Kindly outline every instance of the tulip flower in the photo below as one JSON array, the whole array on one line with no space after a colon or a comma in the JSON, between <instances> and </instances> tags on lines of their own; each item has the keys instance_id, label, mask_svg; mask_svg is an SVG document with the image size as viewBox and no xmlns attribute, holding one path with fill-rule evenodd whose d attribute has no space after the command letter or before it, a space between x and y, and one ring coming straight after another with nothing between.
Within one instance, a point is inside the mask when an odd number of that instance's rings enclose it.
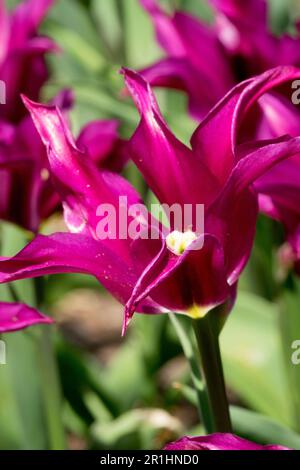
<instances>
[{"instance_id":1,"label":"tulip flower","mask_svg":"<svg viewBox=\"0 0 300 470\"><path fill-rule=\"evenodd\" d=\"M157 0L140 0L142 5L152 18L159 44L166 52L167 56L159 62L144 69L141 73L152 85L182 90L188 94L190 112L196 120L201 120L218 100L236 83L274 67L281 65L300 65L300 38L286 35L279 37L272 34L268 27L267 14L267 3L263 0L210 0L215 12L215 21L213 25L207 25L200 20L187 13L179 11L170 16L160 7Z\"/></svg>"},{"instance_id":2,"label":"tulip flower","mask_svg":"<svg viewBox=\"0 0 300 470\"><path fill-rule=\"evenodd\" d=\"M212 435L192 437L185 436L177 440L166 445L164 449L165 450L177 451L182 450L200 451L205 450L217 450L224 451L229 450L233 451L236 450L240 451L261 450L292 450L286 447L278 445L260 445L232 434L226 433L216 433Z\"/></svg>"},{"instance_id":3,"label":"tulip flower","mask_svg":"<svg viewBox=\"0 0 300 470\"><path fill-rule=\"evenodd\" d=\"M65 221L71 233L57 233L47 237L39 235L15 257L0 262L0 281L4 282L54 273L75 272L93 274L125 307L124 330L135 311L150 313L173 311L184 313L194 318L200 318L213 307L228 302L228 309L233 303L237 281L250 255L258 210L257 197L252 186L254 181L278 162L300 152L300 138L287 138L265 142L253 150L243 146L233 151L231 147L231 137L249 106L271 88L299 74L296 69L284 67L271 71L237 86L219 104L198 128L192 139L192 149L185 146L173 135L164 121L149 85L139 74L129 70L123 70L126 84L141 115L141 122L128 144L127 151L144 176L148 184L163 205L205 204L205 231L198 234L195 226L183 227L181 233L171 219L168 235L158 224L159 237L137 237L133 240L129 237L99 238L97 228L100 221L97 210L102 203L109 204L118 210L121 196L127 196L129 207L142 203L140 197L127 181L117 174L97 169L95 163L84 150L77 147L58 108L41 105L24 99L47 150L50 172L63 204ZM153 220L143 205L143 215L128 215L129 221L141 225L141 232L150 230Z\"/></svg>"}]
</instances>

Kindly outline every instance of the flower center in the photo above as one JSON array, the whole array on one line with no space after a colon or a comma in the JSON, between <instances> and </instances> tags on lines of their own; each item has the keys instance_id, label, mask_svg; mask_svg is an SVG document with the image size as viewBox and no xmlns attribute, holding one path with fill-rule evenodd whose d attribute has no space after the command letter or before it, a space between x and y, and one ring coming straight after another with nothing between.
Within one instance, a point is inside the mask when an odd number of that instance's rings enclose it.
<instances>
[{"instance_id":1,"label":"flower center","mask_svg":"<svg viewBox=\"0 0 300 470\"><path fill-rule=\"evenodd\" d=\"M187 248L197 239L197 237L196 233L190 230L188 230L184 232L182 232L175 230L168 234L166 238L166 242L168 249L178 256L182 255Z\"/></svg>"}]
</instances>

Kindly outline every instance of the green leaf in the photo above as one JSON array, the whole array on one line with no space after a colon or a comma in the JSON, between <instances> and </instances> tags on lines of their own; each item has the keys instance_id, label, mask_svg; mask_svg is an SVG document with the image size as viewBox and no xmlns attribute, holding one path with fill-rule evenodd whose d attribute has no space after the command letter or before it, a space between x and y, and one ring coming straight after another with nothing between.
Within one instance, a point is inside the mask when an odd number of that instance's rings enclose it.
<instances>
[{"instance_id":1,"label":"green leaf","mask_svg":"<svg viewBox=\"0 0 300 470\"><path fill-rule=\"evenodd\" d=\"M121 59L122 49L122 30L121 25L120 10L118 7L118 0L110 0L109 2L106 0L92 0L91 5L91 13L96 23L99 35L102 39L103 44L105 45L110 53L117 58Z\"/></svg>"},{"instance_id":2,"label":"green leaf","mask_svg":"<svg viewBox=\"0 0 300 470\"><path fill-rule=\"evenodd\" d=\"M233 429L235 433L250 440L264 444L273 444L282 445L296 450L300 450L300 435L283 426L272 420L257 413L239 407L233 406L230 409L233 425Z\"/></svg>"},{"instance_id":3,"label":"green leaf","mask_svg":"<svg viewBox=\"0 0 300 470\"><path fill-rule=\"evenodd\" d=\"M291 402L287 399L289 392L285 377L279 334L277 326L277 306L261 298L249 293L239 292L237 303L226 324L221 335L221 346L225 372L226 383L237 393L240 398L252 408L286 425L292 425Z\"/></svg>"},{"instance_id":4,"label":"green leaf","mask_svg":"<svg viewBox=\"0 0 300 470\"><path fill-rule=\"evenodd\" d=\"M0 400L0 419L2 424L0 428L0 449L47 449L47 436L45 430L45 426L42 402L40 393L41 385L39 374L37 374L37 368L38 352L35 341L28 332L21 332L3 335L7 350L7 365L0 365L1 402ZM39 327L33 327L32 330Z\"/></svg>"},{"instance_id":5,"label":"green leaf","mask_svg":"<svg viewBox=\"0 0 300 470\"><path fill-rule=\"evenodd\" d=\"M144 67L152 62L162 56L162 54L156 40L152 23L150 18L137 0L120 0L120 4L122 13L124 37L126 60L126 64L131 67L136 68Z\"/></svg>"}]
</instances>

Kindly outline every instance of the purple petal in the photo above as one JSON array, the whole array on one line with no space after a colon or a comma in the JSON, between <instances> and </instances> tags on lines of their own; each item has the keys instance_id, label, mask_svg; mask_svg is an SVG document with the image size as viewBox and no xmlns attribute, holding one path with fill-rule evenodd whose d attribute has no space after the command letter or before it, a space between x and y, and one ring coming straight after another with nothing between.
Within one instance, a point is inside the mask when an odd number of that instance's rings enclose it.
<instances>
[{"instance_id":1,"label":"purple petal","mask_svg":"<svg viewBox=\"0 0 300 470\"><path fill-rule=\"evenodd\" d=\"M232 434L226 433L217 433L206 436L191 437L185 436L174 442L167 444L164 449L167 450L172 450L176 451L181 450L218 450L222 451L227 450L291 450L289 448L277 445L270 445L264 446L242 438Z\"/></svg>"},{"instance_id":2,"label":"purple petal","mask_svg":"<svg viewBox=\"0 0 300 470\"><path fill-rule=\"evenodd\" d=\"M141 273L125 309L125 329L139 302L149 295L157 303L172 311L184 312L195 306L204 307L207 311L230 298L230 290L226 280L223 250L217 239L210 235L205 235L198 238L181 256L175 255L167 249L164 241L157 240L153 241L139 239L132 243L132 251L135 261L135 270Z\"/></svg>"},{"instance_id":3,"label":"purple petal","mask_svg":"<svg viewBox=\"0 0 300 470\"><path fill-rule=\"evenodd\" d=\"M224 249L228 280L230 284L235 283L246 264L250 255L255 233L255 227L258 207L256 197L251 189L251 184L273 166L281 160L292 156L298 153L300 149L300 138L287 139L266 145L240 159L232 172L224 189L218 198L207 211L206 220L206 230L215 235L222 244Z\"/></svg>"},{"instance_id":4,"label":"purple petal","mask_svg":"<svg viewBox=\"0 0 300 470\"><path fill-rule=\"evenodd\" d=\"M254 105L263 94L282 84L300 77L300 70L293 67L279 67L254 78L241 83L231 90L215 107L202 122L195 132L192 138L192 144L194 151L201 155L204 160L211 171L220 182L224 183L228 177L235 163L235 149L238 139L238 133L249 109Z\"/></svg>"},{"instance_id":5,"label":"purple petal","mask_svg":"<svg viewBox=\"0 0 300 470\"><path fill-rule=\"evenodd\" d=\"M4 0L0 0L0 68L2 63L2 62L6 56L7 52L8 45L9 39L9 21L7 12L5 6L5 2Z\"/></svg>"},{"instance_id":6,"label":"purple petal","mask_svg":"<svg viewBox=\"0 0 300 470\"><path fill-rule=\"evenodd\" d=\"M156 30L158 41L168 54L167 58L141 71L141 73L152 85L170 87L187 91L189 98L189 107L192 114L196 119L202 118L209 110L228 90L235 83L230 67L230 61L220 41L212 28L202 23L188 14L181 12L176 12L172 18L164 12L154 0L141 0L142 4L151 16Z\"/></svg>"},{"instance_id":7,"label":"purple petal","mask_svg":"<svg viewBox=\"0 0 300 470\"><path fill-rule=\"evenodd\" d=\"M240 0L210 0L210 2L217 10L219 12L223 14L235 24L239 24L242 25L246 23L254 28L259 25L265 28L267 24L267 4L265 0L246 0L248 1Z\"/></svg>"},{"instance_id":8,"label":"purple petal","mask_svg":"<svg viewBox=\"0 0 300 470\"><path fill-rule=\"evenodd\" d=\"M200 158L195 155L172 134L163 119L154 96L148 83L138 74L129 70L123 70L127 86L141 115L141 120L139 125L128 145L128 151L131 157L160 201L171 205L175 203L183 204L194 203L206 203L214 196L216 189L216 182L202 162Z\"/></svg>"},{"instance_id":9,"label":"purple petal","mask_svg":"<svg viewBox=\"0 0 300 470\"><path fill-rule=\"evenodd\" d=\"M202 23L192 16L178 11L174 16L173 22L180 37L184 45L187 57L194 66L199 77L204 76L207 81L211 83L211 89L217 97L221 98L235 82L230 68L230 63L226 54L213 29Z\"/></svg>"},{"instance_id":10,"label":"purple petal","mask_svg":"<svg viewBox=\"0 0 300 470\"><path fill-rule=\"evenodd\" d=\"M116 252L106 246L102 243L84 235L65 233L59 233L48 236L39 235L21 251L15 256L11 258L0 258L0 284L16 280L60 273L80 273L93 275L102 283L104 287L116 297L121 303L125 304L129 298L137 280L136 275L131 265L125 263L123 259L118 256ZM138 311L157 313L157 305L147 299L138 306Z\"/></svg>"},{"instance_id":11,"label":"purple petal","mask_svg":"<svg viewBox=\"0 0 300 470\"><path fill-rule=\"evenodd\" d=\"M59 110L54 107L40 105L24 98L25 103L30 112L37 129L46 147L51 171L56 188L63 202L65 220L70 231L90 235L97 239L97 228L101 219L98 215L98 207L103 203L108 204L117 211L119 210L119 196L126 196L128 206L141 203L140 197L131 185L119 175L106 172L100 172L91 158L77 148L69 130ZM115 249L118 254L128 260L129 252L129 241L116 238L103 241L109 243L111 249ZM119 225L116 229L118 234Z\"/></svg>"},{"instance_id":12,"label":"purple petal","mask_svg":"<svg viewBox=\"0 0 300 470\"><path fill-rule=\"evenodd\" d=\"M158 40L161 46L172 56L177 57L181 57L185 55L185 48L182 42L182 39L178 33L173 23L171 18L160 8L158 2L155 0L140 0L142 5L151 16L153 20L155 27Z\"/></svg>"},{"instance_id":13,"label":"purple petal","mask_svg":"<svg viewBox=\"0 0 300 470\"><path fill-rule=\"evenodd\" d=\"M16 48L22 47L25 41L35 35L36 31L50 7L54 4L54 0L24 0L14 11L12 15L11 22L11 47Z\"/></svg>"},{"instance_id":14,"label":"purple petal","mask_svg":"<svg viewBox=\"0 0 300 470\"><path fill-rule=\"evenodd\" d=\"M292 137L296 137L300 135L300 114L298 108L292 103L290 98L275 92L271 93L268 93L262 96L259 100L259 105L261 108L265 122L263 138L275 138L282 135L289 135Z\"/></svg>"},{"instance_id":15,"label":"purple petal","mask_svg":"<svg viewBox=\"0 0 300 470\"><path fill-rule=\"evenodd\" d=\"M43 315L35 309L21 303L12 303L0 302L0 334L4 333L11 332L23 329L33 325L40 324L49 324L54 323L52 319Z\"/></svg>"},{"instance_id":16,"label":"purple petal","mask_svg":"<svg viewBox=\"0 0 300 470\"><path fill-rule=\"evenodd\" d=\"M87 152L97 165L99 167L118 172L122 170L125 164L127 163L128 155L122 151L123 144L118 134L119 123L115 120L103 120L101 121L94 121L87 124L81 131L76 142L78 148Z\"/></svg>"}]
</instances>

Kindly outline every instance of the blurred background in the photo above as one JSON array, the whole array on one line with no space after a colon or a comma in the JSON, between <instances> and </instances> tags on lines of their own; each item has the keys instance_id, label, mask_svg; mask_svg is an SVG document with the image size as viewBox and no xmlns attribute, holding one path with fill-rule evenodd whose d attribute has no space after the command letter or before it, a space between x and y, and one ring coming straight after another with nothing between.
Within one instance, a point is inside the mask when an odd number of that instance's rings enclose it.
<instances>
[{"instance_id":1,"label":"blurred background","mask_svg":"<svg viewBox=\"0 0 300 470\"><path fill-rule=\"evenodd\" d=\"M7 365L0 365L0 449L44 449L60 447L64 439L66 449L159 449L168 441L184 434L201 434L189 369L169 316L135 316L125 339L121 339L123 308L91 277L78 275L58 275L43 279L39 287L43 292L43 311L56 319L56 326L50 328L37 326L26 331L3 335L7 348ZM299 331L299 282L285 272L285 268L278 260L278 251L283 239L281 229L273 222L261 217L258 223L255 246L250 263L241 280L238 301L221 336L225 372L235 432L261 443L273 442L300 449L300 418L299 413L300 368L291 364L291 346L296 328L290 330L291 342L287 344L281 341L280 328L284 328L286 311L293 311L293 320ZM57 0L42 26L42 32L51 37L61 46L61 52L48 58L52 76L43 90L43 100L48 102L61 88L73 88L75 95L75 105L71 112L72 129L76 135L84 124L92 119L120 119L122 137L128 138L138 124L138 116L130 99L123 94L123 78L118 74L121 64L137 69L148 65L164 55L155 39L152 23L137 0ZM186 143L197 124L187 115L185 95L173 91L155 90L165 118L178 137ZM270 27L278 34L288 30L295 17L300 15L300 2L283 0L271 1ZM12 225L1 222L1 252L8 256L24 246L29 235ZM213 16L205 0L166 0L160 2L171 11L175 8L187 10L209 22ZM154 200L134 166L129 164L123 172L144 196L149 204ZM31 305L35 303L32 282L23 280L15 285L20 297ZM42 226L43 233L51 233L63 225L59 216L54 216ZM1 300L11 300L8 288L1 285ZM47 361L41 351L53 351L55 360ZM57 398L46 392L55 383ZM66 433L62 436L58 420L62 421ZM182 325L190 333L184 318L179 318ZM9 7L13 7L18 1L8 1ZM61 398L62 412L56 407ZM40 334L43 328L47 330L46 336Z\"/></svg>"}]
</instances>

